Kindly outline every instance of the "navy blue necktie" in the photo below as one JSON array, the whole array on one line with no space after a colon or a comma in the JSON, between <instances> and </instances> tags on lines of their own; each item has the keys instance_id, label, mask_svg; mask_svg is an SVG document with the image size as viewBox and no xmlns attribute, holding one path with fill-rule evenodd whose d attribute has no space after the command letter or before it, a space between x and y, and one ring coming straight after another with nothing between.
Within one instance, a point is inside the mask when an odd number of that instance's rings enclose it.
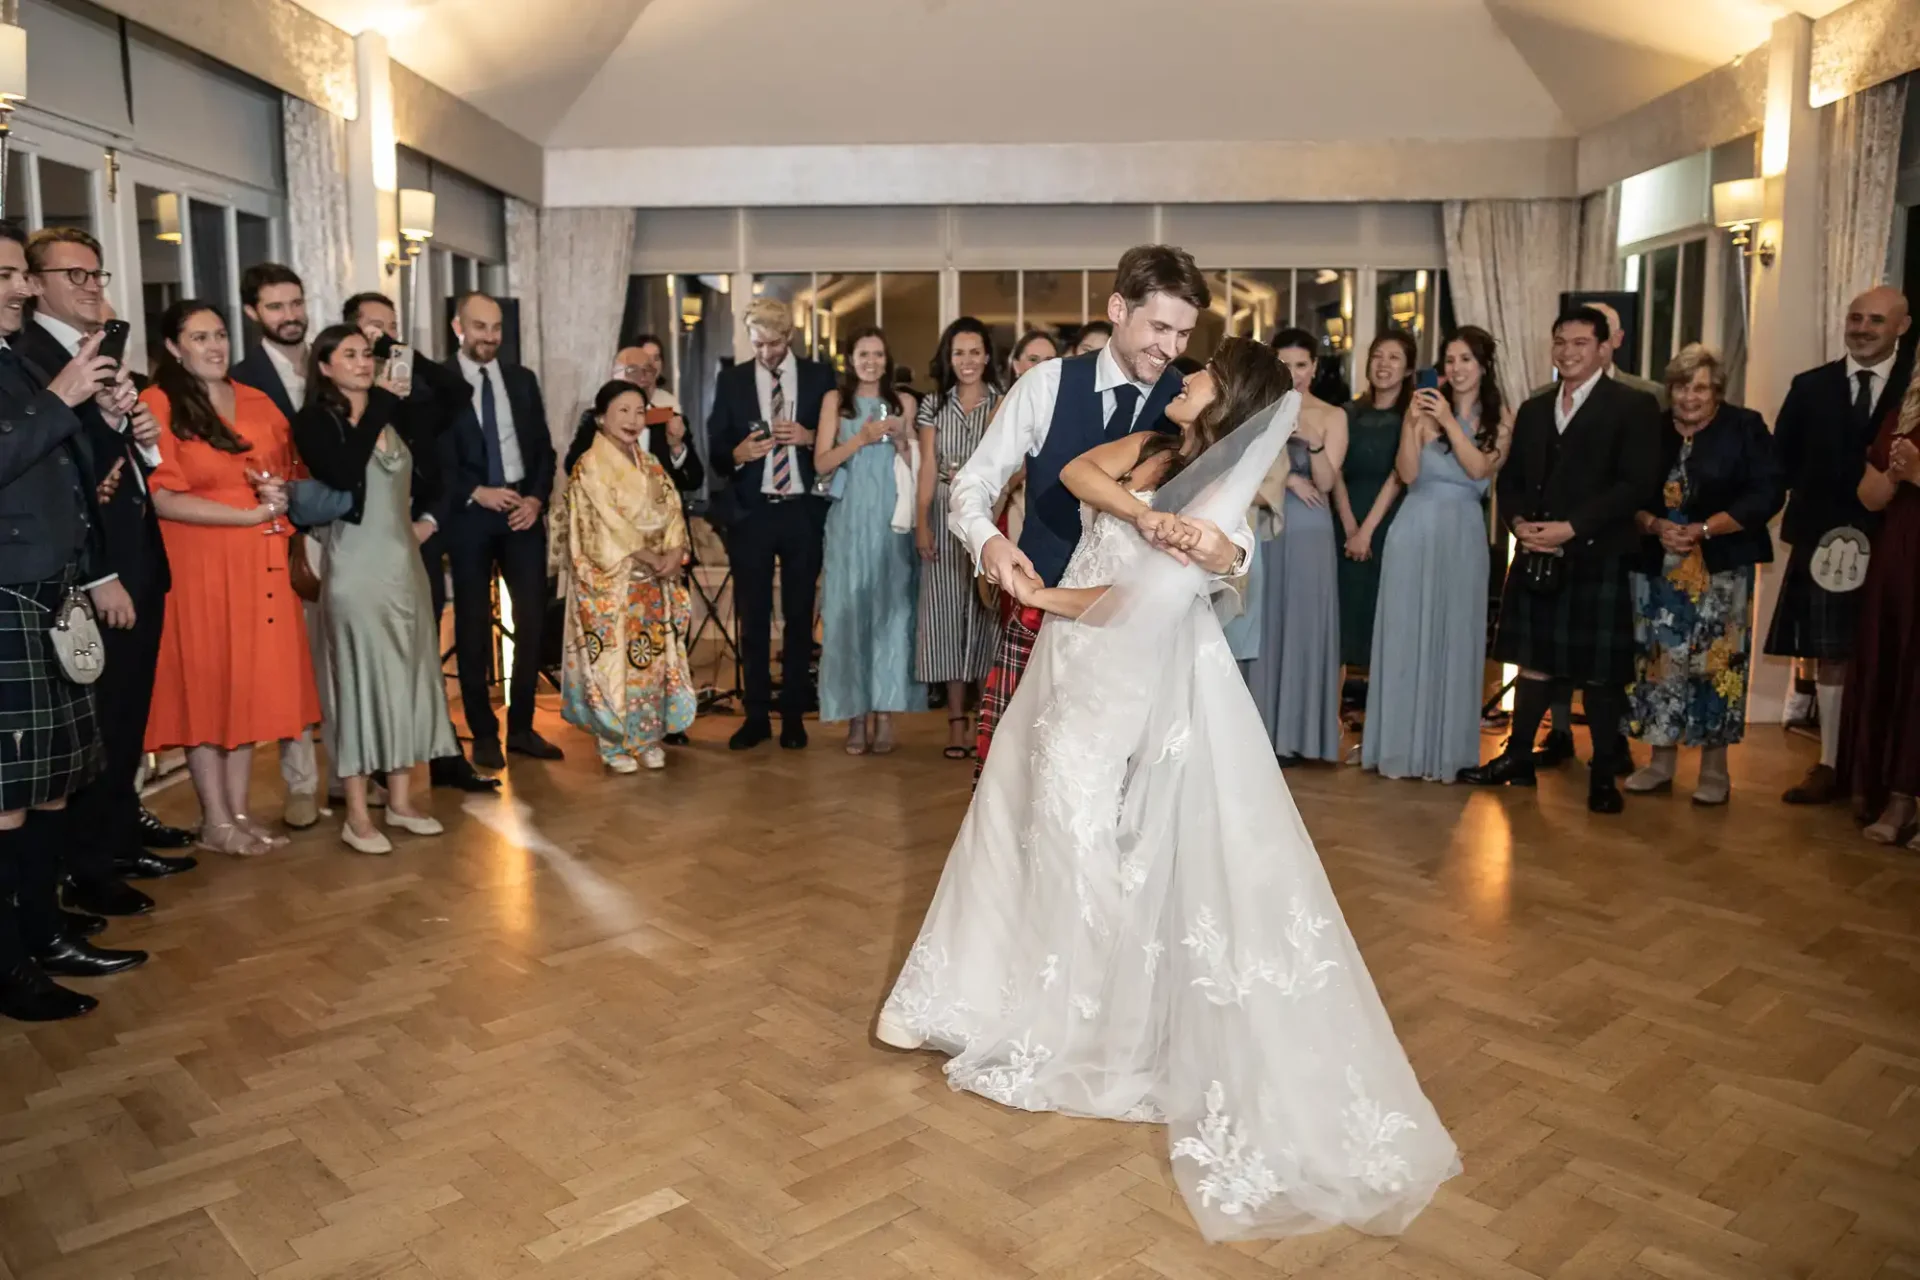
<instances>
[{"instance_id":1,"label":"navy blue necktie","mask_svg":"<svg viewBox=\"0 0 1920 1280\"><path fill-rule=\"evenodd\" d=\"M1105 437L1110 440L1130 433L1133 427L1135 411L1141 398L1141 391L1131 383L1123 383L1114 388L1114 407L1105 425Z\"/></svg>"},{"instance_id":2,"label":"navy blue necktie","mask_svg":"<svg viewBox=\"0 0 1920 1280\"><path fill-rule=\"evenodd\" d=\"M480 419L486 455L487 477L486 483L490 487L504 487L505 480L493 379L487 368L483 366L481 370L482 384L480 400Z\"/></svg>"}]
</instances>

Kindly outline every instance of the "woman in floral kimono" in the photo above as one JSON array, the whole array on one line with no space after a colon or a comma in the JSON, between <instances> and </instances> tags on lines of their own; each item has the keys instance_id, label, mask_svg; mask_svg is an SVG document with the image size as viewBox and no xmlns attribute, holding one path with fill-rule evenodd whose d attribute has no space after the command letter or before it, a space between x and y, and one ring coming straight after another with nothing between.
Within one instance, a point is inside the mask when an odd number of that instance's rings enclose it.
<instances>
[{"instance_id":1,"label":"woman in floral kimono","mask_svg":"<svg viewBox=\"0 0 1920 1280\"><path fill-rule=\"evenodd\" d=\"M598 432L572 472L566 493L568 587L562 686L564 719L597 738L603 762L616 773L665 767L664 736L687 730L697 711L686 649L691 610L682 571L688 559L688 531L673 481L641 441L647 406L643 392L626 380L606 382L596 397L593 413Z\"/></svg>"}]
</instances>

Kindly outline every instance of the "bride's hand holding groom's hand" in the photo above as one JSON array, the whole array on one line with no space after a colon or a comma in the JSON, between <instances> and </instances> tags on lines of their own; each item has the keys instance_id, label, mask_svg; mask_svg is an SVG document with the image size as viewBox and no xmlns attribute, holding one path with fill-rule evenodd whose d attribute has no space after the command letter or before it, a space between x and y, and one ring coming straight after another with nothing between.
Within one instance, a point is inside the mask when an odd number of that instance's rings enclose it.
<instances>
[{"instance_id":1,"label":"bride's hand holding groom's hand","mask_svg":"<svg viewBox=\"0 0 1920 1280\"><path fill-rule=\"evenodd\" d=\"M1037 581L1037 575L1029 558L1005 535L998 535L988 540L980 554L980 573L1002 589L1017 597L1016 582L1022 574Z\"/></svg>"}]
</instances>

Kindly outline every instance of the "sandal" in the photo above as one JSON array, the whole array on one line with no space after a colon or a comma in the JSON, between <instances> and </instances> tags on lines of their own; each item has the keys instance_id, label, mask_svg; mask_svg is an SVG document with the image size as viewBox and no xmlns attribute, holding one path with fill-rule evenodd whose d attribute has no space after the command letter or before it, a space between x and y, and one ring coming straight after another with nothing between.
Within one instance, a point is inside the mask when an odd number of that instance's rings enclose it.
<instances>
[{"instance_id":1,"label":"sandal","mask_svg":"<svg viewBox=\"0 0 1920 1280\"><path fill-rule=\"evenodd\" d=\"M871 752L876 755L885 755L893 753L896 748L891 715L881 714L876 717L876 726L872 741Z\"/></svg>"},{"instance_id":2,"label":"sandal","mask_svg":"<svg viewBox=\"0 0 1920 1280\"><path fill-rule=\"evenodd\" d=\"M225 823L203 828L196 840L196 847L206 851L244 858L259 857L271 851L272 846L235 823Z\"/></svg>"},{"instance_id":3,"label":"sandal","mask_svg":"<svg viewBox=\"0 0 1920 1280\"><path fill-rule=\"evenodd\" d=\"M977 748L971 746L949 745L944 749L943 754L946 759L958 761L969 759ZM967 715L949 716L949 725L956 723L965 724L969 719Z\"/></svg>"},{"instance_id":4,"label":"sandal","mask_svg":"<svg viewBox=\"0 0 1920 1280\"><path fill-rule=\"evenodd\" d=\"M844 750L848 756L862 756L868 753L869 748L866 729L866 721L864 716L856 716L848 722L848 735Z\"/></svg>"}]
</instances>

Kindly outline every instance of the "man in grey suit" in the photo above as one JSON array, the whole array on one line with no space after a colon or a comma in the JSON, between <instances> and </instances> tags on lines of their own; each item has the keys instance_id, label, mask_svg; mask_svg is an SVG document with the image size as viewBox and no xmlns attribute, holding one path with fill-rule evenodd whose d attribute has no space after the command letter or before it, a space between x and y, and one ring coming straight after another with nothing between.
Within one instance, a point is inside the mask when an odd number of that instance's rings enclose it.
<instances>
[{"instance_id":1,"label":"man in grey suit","mask_svg":"<svg viewBox=\"0 0 1920 1280\"><path fill-rule=\"evenodd\" d=\"M1616 358L1626 336L1618 311L1608 303L1597 301L1585 304L1606 317L1611 331L1606 347L1605 376L1624 386L1653 395L1663 412L1669 407L1669 393L1663 382L1651 381L1619 369ZM1536 767L1554 767L1574 758L1575 752L1572 731L1571 697L1569 693L1556 700L1551 707L1550 729L1536 754ZM1554 392L1556 384L1551 382L1530 392L1528 399ZM1631 760L1623 753L1616 766L1624 772L1631 772Z\"/></svg>"}]
</instances>

